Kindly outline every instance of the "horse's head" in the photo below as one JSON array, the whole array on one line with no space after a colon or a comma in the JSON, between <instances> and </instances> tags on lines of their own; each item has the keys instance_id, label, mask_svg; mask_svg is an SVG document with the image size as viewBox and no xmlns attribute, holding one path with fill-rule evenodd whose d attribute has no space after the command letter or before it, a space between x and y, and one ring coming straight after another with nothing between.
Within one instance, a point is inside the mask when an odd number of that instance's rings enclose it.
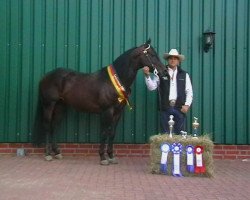
<instances>
[{"instance_id":1,"label":"horse's head","mask_svg":"<svg viewBox=\"0 0 250 200\"><path fill-rule=\"evenodd\" d=\"M147 66L149 67L151 72L159 76L165 76L167 71L166 67L164 65L161 61L159 57L154 49L151 45L151 41L150 39L147 41L142 45L136 49L137 54L138 64L141 67Z\"/></svg>"}]
</instances>

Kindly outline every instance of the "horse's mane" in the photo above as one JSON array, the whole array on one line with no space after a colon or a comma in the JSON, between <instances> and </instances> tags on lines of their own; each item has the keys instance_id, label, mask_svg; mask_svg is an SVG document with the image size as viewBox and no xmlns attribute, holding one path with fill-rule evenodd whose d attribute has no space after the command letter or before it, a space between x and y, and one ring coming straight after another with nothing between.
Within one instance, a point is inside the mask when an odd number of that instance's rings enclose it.
<instances>
[{"instance_id":1,"label":"horse's mane","mask_svg":"<svg viewBox=\"0 0 250 200\"><path fill-rule=\"evenodd\" d=\"M124 73L123 72L123 70L128 70L128 68L130 64L130 59L131 53L138 47L133 47L135 48L132 48L128 50L122 54L117 58L115 60L113 63L113 65L115 68L118 74Z\"/></svg>"}]
</instances>

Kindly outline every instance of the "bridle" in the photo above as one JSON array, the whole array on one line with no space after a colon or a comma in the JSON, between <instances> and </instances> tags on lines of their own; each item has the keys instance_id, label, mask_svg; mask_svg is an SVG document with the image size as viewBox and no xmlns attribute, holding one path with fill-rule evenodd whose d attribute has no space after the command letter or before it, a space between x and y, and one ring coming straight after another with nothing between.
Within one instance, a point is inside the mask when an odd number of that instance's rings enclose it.
<instances>
[{"instance_id":1,"label":"bridle","mask_svg":"<svg viewBox=\"0 0 250 200\"><path fill-rule=\"evenodd\" d=\"M153 72L155 76L160 77L158 75L158 71L155 66L152 62L150 57L149 56L148 51L150 48L151 47L149 43L148 46L148 47L143 50L143 52L146 57L150 63L152 68L153 68Z\"/></svg>"}]
</instances>

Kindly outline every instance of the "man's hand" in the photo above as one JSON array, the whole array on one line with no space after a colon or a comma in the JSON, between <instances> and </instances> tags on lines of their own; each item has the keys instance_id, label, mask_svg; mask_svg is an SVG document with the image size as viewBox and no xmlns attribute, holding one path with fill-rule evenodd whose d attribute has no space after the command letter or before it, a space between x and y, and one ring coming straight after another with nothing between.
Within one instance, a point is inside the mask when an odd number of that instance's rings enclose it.
<instances>
[{"instance_id":1,"label":"man's hand","mask_svg":"<svg viewBox=\"0 0 250 200\"><path fill-rule=\"evenodd\" d=\"M181 109L182 114L183 113L187 113L189 109L189 106L187 105L183 105Z\"/></svg>"},{"instance_id":2,"label":"man's hand","mask_svg":"<svg viewBox=\"0 0 250 200\"><path fill-rule=\"evenodd\" d=\"M143 67L143 71L146 77L148 77L150 73L149 68L150 67L147 66Z\"/></svg>"}]
</instances>

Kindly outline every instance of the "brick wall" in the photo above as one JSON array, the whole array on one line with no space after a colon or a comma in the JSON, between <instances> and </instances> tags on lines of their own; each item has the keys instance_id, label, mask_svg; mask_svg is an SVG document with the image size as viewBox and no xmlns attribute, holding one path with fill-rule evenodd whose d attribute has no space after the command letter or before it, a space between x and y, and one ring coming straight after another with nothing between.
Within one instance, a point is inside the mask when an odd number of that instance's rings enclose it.
<instances>
[{"instance_id":1,"label":"brick wall","mask_svg":"<svg viewBox=\"0 0 250 200\"><path fill-rule=\"evenodd\" d=\"M250 145L215 145L214 148L213 155L214 159L243 159L250 158Z\"/></svg>"},{"instance_id":2,"label":"brick wall","mask_svg":"<svg viewBox=\"0 0 250 200\"><path fill-rule=\"evenodd\" d=\"M250 159L250 145L215 145L213 155L214 159ZM120 157L145 157L149 156L150 150L150 144L115 144L114 146L115 154ZM60 144L61 151L63 155L72 156L81 156L98 155L99 144L84 144L66 143L64 144ZM35 148L29 143L0 143L0 154L16 154L17 148L24 148L28 154L34 155L35 154L44 154L44 148Z\"/></svg>"}]
</instances>

